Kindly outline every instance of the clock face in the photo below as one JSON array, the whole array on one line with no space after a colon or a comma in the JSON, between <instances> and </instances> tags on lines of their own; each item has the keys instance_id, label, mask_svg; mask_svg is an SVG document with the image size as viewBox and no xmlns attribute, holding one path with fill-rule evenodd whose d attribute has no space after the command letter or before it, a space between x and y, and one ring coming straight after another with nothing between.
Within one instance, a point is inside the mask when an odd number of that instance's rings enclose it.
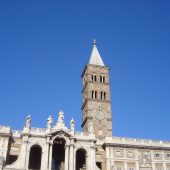
<instances>
[{"instance_id":1,"label":"clock face","mask_svg":"<svg viewBox=\"0 0 170 170\"><path fill-rule=\"evenodd\" d=\"M104 113L101 111L96 111L95 114L96 119L101 120L105 119L104 118Z\"/></svg>"}]
</instances>

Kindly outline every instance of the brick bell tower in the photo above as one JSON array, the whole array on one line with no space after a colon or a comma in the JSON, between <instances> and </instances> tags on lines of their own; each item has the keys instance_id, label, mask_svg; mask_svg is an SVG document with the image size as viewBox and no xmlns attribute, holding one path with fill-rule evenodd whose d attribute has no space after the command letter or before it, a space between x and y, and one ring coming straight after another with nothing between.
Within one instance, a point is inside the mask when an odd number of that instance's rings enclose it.
<instances>
[{"instance_id":1,"label":"brick bell tower","mask_svg":"<svg viewBox=\"0 0 170 170\"><path fill-rule=\"evenodd\" d=\"M112 136L112 123L111 108L110 93L110 89L109 72L110 68L107 66L105 66L99 53L96 45L96 41L94 39L92 52L88 63L86 65L81 77L82 77L83 84L82 93L83 102L82 107L82 127L85 133L89 131L89 125L92 121L95 136L98 138L103 138L107 136L108 137Z\"/></svg>"}]
</instances>

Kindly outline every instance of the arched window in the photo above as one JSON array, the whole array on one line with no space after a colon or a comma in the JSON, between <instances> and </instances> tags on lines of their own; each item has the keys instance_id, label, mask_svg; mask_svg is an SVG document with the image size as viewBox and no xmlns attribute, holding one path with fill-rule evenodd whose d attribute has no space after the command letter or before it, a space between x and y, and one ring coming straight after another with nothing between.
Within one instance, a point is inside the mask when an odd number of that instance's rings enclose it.
<instances>
[{"instance_id":1,"label":"arched window","mask_svg":"<svg viewBox=\"0 0 170 170\"><path fill-rule=\"evenodd\" d=\"M100 93L100 98L103 99L103 92Z\"/></svg>"},{"instance_id":2,"label":"arched window","mask_svg":"<svg viewBox=\"0 0 170 170\"><path fill-rule=\"evenodd\" d=\"M76 170L85 169L86 169L86 151L83 149L78 149L76 152Z\"/></svg>"},{"instance_id":3,"label":"arched window","mask_svg":"<svg viewBox=\"0 0 170 170\"><path fill-rule=\"evenodd\" d=\"M105 84L105 76L103 76L103 81Z\"/></svg>"},{"instance_id":4,"label":"arched window","mask_svg":"<svg viewBox=\"0 0 170 170\"><path fill-rule=\"evenodd\" d=\"M106 92L101 91L100 94L100 99L103 100L103 99L106 100Z\"/></svg>"},{"instance_id":5,"label":"arched window","mask_svg":"<svg viewBox=\"0 0 170 170\"><path fill-rule=\"evenodd\" d=\"M104 75L100 75L100 82L105 83L105 76Z\"/></svg>"},{"instance_id":6,"label":"arched window","mask_svg":"<svg viewBox=\"0 0 170 170\"><path fill-rule=\"evenodd\" d=\"M95 99L97 99L97 91L95 91Z\"/></svg>"},{"instance_id":7,"label":"arched window","mask_svg":"<svg viewBox=\"0 0 170 170\"><path fill-rule=\"evenodd\" d=\"M91 75L91 80L94 81L94 77L95 76Z\"/></svg>"},{"instance_id":8,"label":"arched window","mask_svg":"<svg viewBox=\"0 0 170 170\"><path fill-rule=\"evenodd\" d=\"M95 82L97 81L97 77L95 73L94 72L91 76L91 80Z\"/></svg>"},{"instance_id":9,"label":"arched window","mask_svg":"<svg viewBox=\"0 0 170 170\"><path fill-rule=\"evenodd\" d=\"M94 80L96 83L97 79L97 76L95 74L94 76Z\"/></svg>"},{"instance_id":10,"label":"arched window","mask_svg":"<svg viewBox=\"0 0 170 170\"><path fill-rule=\"evenodd\" d=\"M102 82L102 76L100 76L100 82Z\"/></svg>"},{"instance_id":11,"label":"arched window","mask_svg":"<svg viewBox=\"0 0 170 170\"><path fill-rule=\"evenodd\" d=\"M106 100L106 92L104 92L104 100Z\"/></svg>"},{"instance_id":12,"label":"arched window","mask_svg":"<svg viewBox=\"0 0 170 170\"><path fill-rule=\"evenodd\" d=\"M97 91L92 91L92 99L97 99Z\"/></svg>"},{"instance_id":13,"label":"arched window","mask_svg":"<svg viewBox=\"0 0 170 170\"><path fill-rule=\"evenodd\" d=\"M92 100L94 97L94 91L92 91Z\"/></svg>"},{"instance_id":14,"label":"arched window","mask_svg":"<svg viewBox=\"0 0 170 170\"><path fill-rule=\"evenodd\" d=\"M39 145L35 145L31 147L30 151L29 162L28 169L35 170L40 170L41 168L41 163L42 149Z\"/></svg>"}]
</instances>

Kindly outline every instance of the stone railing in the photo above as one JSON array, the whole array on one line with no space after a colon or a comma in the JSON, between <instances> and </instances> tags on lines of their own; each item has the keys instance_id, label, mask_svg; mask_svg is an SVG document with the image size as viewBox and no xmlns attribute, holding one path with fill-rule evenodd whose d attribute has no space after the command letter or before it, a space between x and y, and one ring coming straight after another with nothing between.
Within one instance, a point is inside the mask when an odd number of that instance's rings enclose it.
<instances>
[{"instance_id":1,"label":"stone railing","mask_svg":"<svg viewBox=\"0 0 170 170\"><path fill-rule=\"evenodd\" d=\"M30 129L30 133L34 135L45 135L46 133L46 129L44 128L37 128L31 127Z\"/></svg>"},{"instance_id":2,"label":"stone railing","mask_svg":"<svg viewBox=\"0 0 170 170\"><path fill-rule=\"evenodd\" d=\"M11 132L11 131L10 127L6 126L0 126L0 133L5 133L6 134Z\"/></svg>"},{"instance_id":3,"label":"stone railing","mask_svg":"<svg viewBox=\"0 0 170 170\"><path fill-rule=\"evenodd\" d=\"M137 145L146 146L161 147L166 147L170 148L170 141L155 140L145 139L130 138L120 137L114 137L112 138L106 138L106 143L117 144L132 145Z\"/></svg>"}]
</instances>

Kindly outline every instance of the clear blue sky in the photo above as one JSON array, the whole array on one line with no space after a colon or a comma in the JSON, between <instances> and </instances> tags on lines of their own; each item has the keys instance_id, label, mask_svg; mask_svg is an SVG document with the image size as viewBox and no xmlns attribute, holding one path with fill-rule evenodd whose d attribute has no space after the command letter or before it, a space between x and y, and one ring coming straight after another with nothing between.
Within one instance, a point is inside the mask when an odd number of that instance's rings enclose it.
<instances>
[{"instance_id":1,"label":"clear blue sky","mask_svg":"<svg viewBox=\"0 0 170 170\"><path fill-rule=\"evenodd\" d=\"M22 129L24 125L27 114L32 114L32 127L45 127L47 116L52 115L55 123L60 110L65 111L65 120L67 125L73 116L76 121L76 129L81 130L80 126L81 122L81 106L82 100L81 91L82 85L80 76L83 69L89 58L92 47L92 39L96 38L98 48L105 64L110 66L112 108L113 116L113 135L120 136L159 139L170 140L170 9L170 2L163 0L158 1L146 0L130 1L124 0L110 1L98 0L85 1L81 0L65 1L14 1L1 0L0 3L0 124L10 126L15 129Z\"/></svg>"}]
</instances>

